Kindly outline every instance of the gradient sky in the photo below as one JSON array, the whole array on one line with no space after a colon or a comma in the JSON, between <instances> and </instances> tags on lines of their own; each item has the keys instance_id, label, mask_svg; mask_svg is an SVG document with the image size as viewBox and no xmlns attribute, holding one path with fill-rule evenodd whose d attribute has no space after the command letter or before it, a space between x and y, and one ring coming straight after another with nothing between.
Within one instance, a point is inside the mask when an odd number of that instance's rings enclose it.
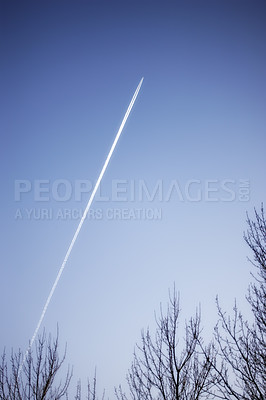
<instances>
[{"instance_id":1,"label":"gradient sky","mask_svg":"<svg viewBox=\"0 0 266 400\"><path fill-rule=\"evenodd\" d=\"M68 342L68 362L74 365L74 383L80 376L85 386L87 377L97 368L100 388L105 387L111 399L113 386L123 382L142 328L153 325L154 311L167 302L168 290L175 283L181 297L182 317L188 320L200 302L205 335L209 336L216 321L215 296L219 295L222 304L229 312L236 297L242 309L248 315L244 298L250 277L251 266L247 261L248 249L243 240L246 215L265 200L265 179L266 21L266 1L224 0L198 1L107 1L93 0L1 1L1 108L3 115L1 126L1 295L2 299L0 341L2 347L26 349L41 313L44 304L78 223L74 216L63 219L57 216L67 210L85 209L90 193L78 194L80 180L95 182L138 82L144 75L144 83L102 183L102 193L109 201L99 198L92 206L103 217L86 220L50 305L43 324L48 332L55 332L58 322L62 348ZM115 209L159 210L162 217L158 220L110 218ZM151 191L162 183L162 194L155 195L153 199L141 198L140 183ZM19 179L28 182L32 188L17 201L15 186ZM67 181L71 191L68 201L61 201ZM50 210L50 219L38 218L39 209ZM38 200L41 179L43 183L45 201ZM170 187L178 184L182 196L175 190L169 195ZM23 218L15 218L19 210ZM31 210L31 217L27 217L26 210ZM118 202L114 194L123 197ZM58 179L64 182L59 188Z\"/></svg>"}]
</instances>

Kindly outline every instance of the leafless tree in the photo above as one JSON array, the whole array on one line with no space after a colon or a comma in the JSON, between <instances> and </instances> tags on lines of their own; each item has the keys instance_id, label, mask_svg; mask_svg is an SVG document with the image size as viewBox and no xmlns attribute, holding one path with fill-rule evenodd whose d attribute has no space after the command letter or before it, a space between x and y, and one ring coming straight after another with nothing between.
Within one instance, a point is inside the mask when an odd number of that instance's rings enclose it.
<instances>
[{"instance_id":1,"label":"leafless tree","mask_svg":"<svg viewBox=\"0 0 266 400\"><path fill-rule=\"evenodd\" d=\"M221 399L262 400L266 400L266 287L266 225L263 207L262 205L260 215L255 209L255 221L250 220L247 216L248 231L244 236L246 241L253 253L254 261L250 261L257 269L257 275L252 274L255 282L250 285L247 297L247 300L251 307L254 317L254 321L252 324L245 319L235 303L233 317L228 316L221 308L217 299L219 321L215 330L215 337L219 348L220 362L214 363L214 368L219 378L217 382L219 382L218 386L219 392L216 397Z\"/></svg>"},{"instance_id":2,"label":"leafless tree","mask_svg":"<svg viewBox=\"0 0 266 400\"><path fill-rule=\"evenodd\" d=\"M60 360L58 350L58 334L53 342L50 335L47 339L45 332L38 338L35 348L35 353L31 349L28 353L25 361L23 364L23 356L20 350L18 353L12 352L9 364L7 361L6 352L3 353L0 368L0 400L57 400L63 397L67 398L67 391L72 374L68 368L63 382L58 380L57 374L65 359L66 351Z\"/></svg>"},{"instance_id":3,"label":"leafless tree","mask_svg":"<svg viewBox=\"0 0 266 400\"><path fill-rule=\"evenodd\" d=\"M254 261L250 260L257 270L257 276L253 275L255 282L250 285L247 299L252 309L255 319L255 329L254 333L257 340L261 347L260 348L265 350L266 342L265 343L266 331L266 222L264 214L263 204L259 215L255 209L255 221L252 221L247 215L248 230L244 237L246 242L252 251L253 255ZM265 352L264 353L264 363L265 361Z\"/></svg>"},{"instance_id":4,"label":"leafless tree","mask_svg":"<svg viewBox=\"0 0 266 400\"><path fill-rule=\"evenodd\" d=\"M96 368L92 384L91 382L88 378L87 387L87 395L86 399L89 400L100 400L98 399L104 400L105 398L105 391L103 391L103 393L101 397L99 398L97 394L97 385ZM75 398L75 400L82 400L82 394L81 381L79 381L77 385L77 390Z\"/></svg>"},{"instance_id":5,"label":"leafless tree","mask_svg":"<svg viewBox=\"0 0 266 400\"><path fill-rule=\"evenodd\" d=\"M169 301L166 313L160 308L159 316L155 315L156 327L154 337L148 329L141 334L141 344L136 346L133 361L127 376L129 393L125 393L121 386L115 390L117 400L204 400L208 399L241 400L266 400L266 226L263 205L259 214L255 209L255 220L247 219L248 228L244 238L253 253L253 264L256 270L246 298L254 317L253 322L248 322L235 304L231 318L224 312L217 301L219 320L215 328L215 344L203 345L200 311L185 324L183 342L182 344L179 335L180 311L179 298L175 290L169 294ZM67 390L73 373L68 369L62 382L58 379L58 372L65 360L66 350L60 360L58 353L58 334L53 342L50 335L47 340L45 333L38 338L34 354L30 350L22 367L23 359L22 352L12 353L9 364L4 351L0 368L0 400L58 400L62 398L68 399ZM96 372L92 384L88 382L86 400L104 400L105 392L99 399L96 389ZM82 400L81 385L80 380L77 385L75 400Z\"/></svg>"},{"instance_id":6,"label":"leafless tree","mask_svg":"<svg viewBox=\"0 0 266 400\"><path fill-rule=\"evenodd\" d=\"M129 398L135 400L151 400L155 399L160 400L194 400L212 398L211 391L215 379L211 373L212 364L214 363L215 354L212 345L205 348L204 353L201 350L202 343L200 323L200 315L197 311L195 317L190 319L185 328L184 347L179 351L180 343L178 336L178 328L180 313L179 299L174 289L174 293L169 295L169 302L167 311L165 316L161 308L159 318L156 317L156 333L153 339L149 330L142 332L141 341L141 345L136 348L132 365L127 377L130 395L126 395L120 386L116 391L116 398L122 400L126 400Z\"/></svg>"}]
</instances>

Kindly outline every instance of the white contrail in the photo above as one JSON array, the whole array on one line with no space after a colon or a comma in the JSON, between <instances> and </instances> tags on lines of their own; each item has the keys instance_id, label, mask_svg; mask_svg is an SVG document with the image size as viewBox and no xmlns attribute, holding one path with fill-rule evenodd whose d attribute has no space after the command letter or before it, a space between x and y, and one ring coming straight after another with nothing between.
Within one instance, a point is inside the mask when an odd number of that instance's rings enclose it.
<instances>
[{"instance_id":1,"label":"white contrail","mask_svg":"<svg viewBox=\"0 0 266 400\"><path fill-rule=\"evenodd\" d=\"M45 315L50 302L61 276L69 257L76 240L78 236L84 221L90 208L98 188L100 184L108 165L115 148L123 129L129 115L136 99L138 95L140 89L144 78L142 78L134 94L126 112L115 138L107 157L97 180L85 210L80 221L72 240L67 251L64 259L47 299L43 309L42 313L35 330L31 340L28 348L25 354L22 362L20 366L18 374L20 375L23 366L26 360L28 354L34 342Z\"/></svg>"}]
</instances>

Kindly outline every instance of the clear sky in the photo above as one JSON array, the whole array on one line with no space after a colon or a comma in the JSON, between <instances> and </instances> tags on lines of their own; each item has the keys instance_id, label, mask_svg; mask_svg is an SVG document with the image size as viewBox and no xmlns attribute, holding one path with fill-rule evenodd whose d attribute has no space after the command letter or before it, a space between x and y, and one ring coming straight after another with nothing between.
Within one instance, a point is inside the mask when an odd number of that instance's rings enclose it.
<instances>
[{"instance_id":1,"label":"clear sky","mask_svg":"<svg viewBox=\"0 0 266 400\"><path fill-rule=\"evenodd\" d=\"M229 311L236 297L245 313L244 295L250 279L247 247L242 239L246 215L265 200L265 182L266 18L266 1L249 0L173 1L61 0L10 1L1 1L1 132L1 318L0 341L2 347L26 348L35 328L44 304L78 223L79 214L84 208L134 91L143 75L144 83L102 183L101 194L93 204L94 213L86 220L47 312L43 326L53 333L59 323L61 344L68 343L68 362L74 365L75 379L81 377L84 383L97 366L100 387L106 387L111 398L113 386L123 382L142 328L153 325L154 310L167 301L168 289L175 283L180 294L183 317L189 319L200 301L204 328L208 338L216 321L215 296L219 295L222 305Z\"/></svg>"}]
</instances>

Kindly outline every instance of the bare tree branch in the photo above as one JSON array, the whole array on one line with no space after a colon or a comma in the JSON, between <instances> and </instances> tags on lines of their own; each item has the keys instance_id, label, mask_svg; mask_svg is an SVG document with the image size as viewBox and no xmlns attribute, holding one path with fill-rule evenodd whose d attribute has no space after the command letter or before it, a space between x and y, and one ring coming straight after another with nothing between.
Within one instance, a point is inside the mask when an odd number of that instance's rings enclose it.
<instances>
[{"instance_id":1,"label":"bare tree branch","mask_svg":"<svg viewBox=\"0 0 266 400\"><path fill-rule=\"evenodd\" d=\"M200 322L200 313L196 312L195 317L191 318L185 327L184 348L180 351L178 350L180 346L178 335L178 327L180 314L179 298L174 288L173 294L169 293L169 302L166 314L164 314L161 306L159 317L155 316L156 324L156 331L153 339L149 330L142 331L141 338L141 345L137 345L134 355L134 359L127 377L130 392L129 396L125 394L120 386L116 391L116 396L118 400L126 400L130 397L133 400L177 400L195 400L213 398L212 389L214 385L215 376L211 374L212 364L214 363L215 353L213 346L207 348L205 353L201 351L200 342L203 347L201 335Z\"/></svg>"}]
</instances>

